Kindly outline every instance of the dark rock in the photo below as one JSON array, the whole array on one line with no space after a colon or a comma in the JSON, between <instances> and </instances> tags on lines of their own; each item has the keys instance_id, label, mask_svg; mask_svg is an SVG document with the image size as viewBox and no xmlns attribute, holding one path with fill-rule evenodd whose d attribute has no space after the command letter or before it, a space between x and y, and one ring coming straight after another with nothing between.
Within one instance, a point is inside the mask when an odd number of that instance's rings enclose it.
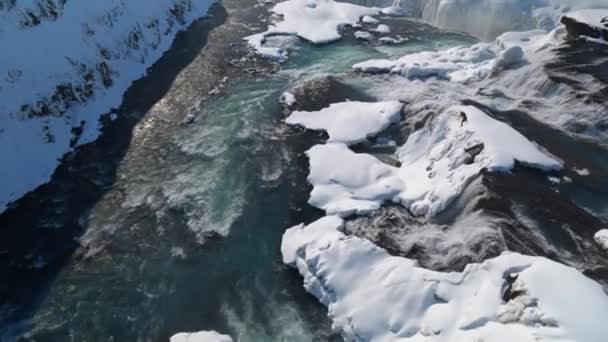
<instances>
[{"instance_id":1,"label":"dark rock","mask_svg":"<svg viewBox=\"0 0 608 342\"><path fill-rule=\"evenodd\" d=\"M328 107L331 103L343 102L348 100L370 102L375 100L371 97L349 85L345 84L335 77L331 76L323 76L305 81L291 89L290 92L294 95L296 102L291 109L295 110L314 111Z\"/></svg>"}]
</instances>

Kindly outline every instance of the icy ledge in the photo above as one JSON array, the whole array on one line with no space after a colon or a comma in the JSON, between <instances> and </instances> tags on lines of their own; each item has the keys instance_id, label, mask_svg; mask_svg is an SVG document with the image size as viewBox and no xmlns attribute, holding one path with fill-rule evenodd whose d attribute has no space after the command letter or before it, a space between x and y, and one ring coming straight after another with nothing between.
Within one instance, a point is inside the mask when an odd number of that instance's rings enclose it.
<instances>
[{"instance_id":1,"label":"icy ledge","mask_svg":"<svg viewBox=\"0 0 608 342\"><path fill-rule=\"evenodd\" d=\"M282 21L268 27L267 31L244 38L259 54L268 58L283 61L288 57L282 48L264 46L266 37L274 35L296 35L315 44L327 43L341 39L338 30L341 25L356 24L362 16L379 14L381 9L361 6L329 0L288 0L275 5L272 10L274 13L282 16Z\"/></svg>"},{"instance_id":2,"label":"icy ledge","mask_svg":"<svg viewBox=\"0 0 608 342\"><path fill-rule=\"evenodd\" d=\"M340 142L348 144L352 144L360 142L371 136L373 136L387 128L391 124L399 121L401 110L403 106L400 102L394 101L370 103L352 101L332 104L327 108L315 112L297 111L293 112L286 120L287 123L293 125L300 125L309 129L316 130L324 130L329 134L329 138L328 142Z\"/></svg>"},{"instance_id":3,"label":"icy ledge","mask_svg":"<svg viewBox=\"0 0 608 342\"><path fill-rule=\"evenodd\" d=\"M307 226L301 225L288 229L284 235L281 248L284 263L297 269L304 278L304 288L326 306L334 327L349 341L447 341L483 341L487 342L508 341L570 341L603 342L608 334L608 327L601 318L608 317L608 299L599 284L583 276L579 271L541 257L531 257L513 253L507 253L479 264L469 264L463 272L441 273L418 267L414 260L393 256L367 240L352 236L345 236L340 230L343 220L335 216L327 216Z\"/></svg>"},{"instance_id":4,"label":"icy ledge","mask_svg":"<svg viewBox=\"0 0 608 342\"><path fill-rule=\"evenodd\" d=\"M227 335L223 335L215 331L198 331L200 332L188 333L179 333L174 335L170 338L170 342L233 342L232 338Z\"/></svg>"},{"instance_id":5,"label":"icy ledge","mask_svg":"<svg viewBox=\"0 0 608 342\"><path fill-rule=\"evenodd\" d=\"M518 163L547 171L553 171L562 169L562 162L549 156L536 145L508 125L492 118L474 106L456 106L439 115L423 128L411 134L406 143L396 152L402 166L396 167L385 164L368 154L356 154L341 142L315 146L307 152L310 162L310 174L307 181L314 187L308 203L323 210L330 215L338 215L344 217L355 214L367 214L377 209L386 201L401 203L414 214L420 216L433 216L447 207L482 170L493 172L508 172ZM322 127L323 121L316 121L314 127ZM349 136L343 136L344 140L348 140Z\"/></svg>"}]
</instances>

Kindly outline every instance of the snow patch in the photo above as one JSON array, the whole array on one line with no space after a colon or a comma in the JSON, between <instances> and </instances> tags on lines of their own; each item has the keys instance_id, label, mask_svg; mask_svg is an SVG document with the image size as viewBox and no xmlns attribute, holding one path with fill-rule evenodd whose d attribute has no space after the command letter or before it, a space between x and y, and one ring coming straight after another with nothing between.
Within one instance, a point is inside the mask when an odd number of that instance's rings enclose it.
<instances>
[{"instance_id":1,"label":"snow patch","mask_svg":"<svg viewBox=\"0 0 608 342\"><path fill-rule=\"evenodd\" d=\"M603 229L596 232L596 234L594 236L594 240L599 244L606 250L608 251L608 229Z\"/></svg>"},{"instance_id":2,"label":"snow patch","mask_svg":"<svg viewBox=\"0 0 608 342\"><path fill-rule=\"evenodd\" d=\"M387 165L367 154L356 154L343 144L316 145L306 153L310 160L310 175L308 180L313 187L309 203L331 214L344 217L354 214L367 214L379 208L385 200L400 203L417 216L433 216L444 210L483 169L493 172L509 172L515 165L516 161L524 165L547 171L553 171L562 169L562 162L549 156L521 134L506 124L492 118L474 106L456 106L441 114L423 128L411 134L406 143L396 152L402 165L398 168Z\"/></svg>"},{"instance_id":3,"label":"snow patch","mask_svg":"<svg viewBox=\"0 0 608 342\"><path fill-rule=\"evenodd\" d=\"M267 36L285 34L294 35L316 44L328 43L341 39L339 28L344 25L352 25L358 22L362 16L371 15L379 13L380 9L361 6L329 0L288 0L275 5L272 10L274 13L282 16L282 21L269 26L265 32L246 37L245 39L260 55L281 61L286 59L286 53L283 49L264 46L265 40Z\"/></svg>"},{"instance_id":4,"label":"snow patch","mask_svg":"<svg viewBox=\"0 0 608 342\"><path fill-rule=\"evenodd\" d=\"M349 144L361 142L385 129L391 124L399 121L401 110L403 106L400 102L396 101L369 103L353 101L332 104L328 107L321 110L312 112L300 111L293 112L286 120L287 123L293 125L300 125L312 130L325 130L329 135L328 142L339 142Z\"/></svg>"},{"instance_id":5,"label":"snow patch","mask_svg":"<svg viewBox=\"0 0 608 342\"><path fill-rule=\"evenodd\" d=\"M361 22L368 24L375 24L379 23L379 20L369 15L368 15L361 17Z\"/></svg>"}]
</instances>

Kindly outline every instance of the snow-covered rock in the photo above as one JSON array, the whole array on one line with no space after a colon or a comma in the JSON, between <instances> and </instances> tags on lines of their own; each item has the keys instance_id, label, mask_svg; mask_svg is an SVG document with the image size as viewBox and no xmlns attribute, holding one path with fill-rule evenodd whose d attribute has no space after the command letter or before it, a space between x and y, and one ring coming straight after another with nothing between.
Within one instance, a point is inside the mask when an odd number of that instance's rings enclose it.
<instances>
[{"instance_id":1,"label":"snow-covered rock","mask_svg":"<svg viewBox=\"0 0 608 342\"><path fill-rule=\"evenodd\" d=\"M333 143L322 145L316 145L307 152L310 165L310 173L307 181L314 186L308 203L323 210L329 215L339 215L343 217L355 214L362 215L368 214L377 209L386 201L394 199L405 187L402 180L398 177L397 169L381 162L369 154L357 154L351 151L346 145L339 143Z\"/></svg>"},{"instance_id":2,"label":"snow-covered rock","mask_svg":"<svg viewBox=\"0 0 608 342\"><path fill-rule=\"evenodd\" d=\"M568 13L561 18L561 22L567 27L569 38L577 38L581 36L608 41L608 9L587 9Z\"/></svg>"},{"instance_id":3,"label":"snow-covered rock","mask_svg":"<svg viewBox=\"0 0 608 342\"><path fill-rule=\"evenodd\" d=\"M310 160L310 173L308 181L313 187L309 204L324 210L327 214L345 217L354 214L366 214L377 209L386 201L400 203L417 216L433 216L444 210L483 169L492 172L509 172L517 162L527 166L549 171L559 170L562 166L561 161L549 156L536 145L508 125L494 119L474 106L456 106L439 115L423 128L411 134L406 143L396 152L402 165L398 168L385 164L370 155L353 153L345 144L316 145L306 153ZM358 125L356 120L340 126ZM322 121L313 123L320 128Z\"/></svg>"},{"instance_id":4,"label":"snow-covered rock","mask_svg":"<svg viewBox=\"0 0 608 342\"><path fill-rule=\"evenodd\" d=\"M297 101L294 94L290 92L284 92L281 96L279 100L280 102L281 103L288 107L291 107L296 104Z\"/></svg>"},{"instance_id":5,"label":"snow-covered rock","mask_svg":"<svg viewBox=\"0 0 608 342\"><path fill-rule=\"evenodd\" d=\"M594 240L599 244L605 249L608 251L608 229L603 229L596 232L596 234L594 236Z\"/></svg>"},{"instance_id":6,"label":"snow-covered rock","mask_svg":"<svg viewBox=\"0 0 608 342\"><path fill-rule=\"evenodd\" d=\"M359 30L354 33L354 37L361 40L369 41L374 39L374 37L370 32Z\"/></svg>"},{"instance_id":7,"label":"snow-covered rock","mask_svg":"<svg viewBox=\"0 0 608 342\"><path fill-rule=\"evenodd\" d=\"M273 35L279 35L283 34L296 35L301 38L316 44L328 43L340 39L339 27L343 25L352 25L358 22L362 16L371 15L379 13L380 9L361 6L330 0L288 0L275 5L271 11L282 16L282 20L268 27L267 31L244 38L260 55L281 61L286 59L286 52L278 48L268 47L264 45L266 37Z\"/></svg>"},{"instance_id":8,"label":"snow-covered rock","mask_svg":"<svg viewBox=\"0 0 608 342\"><path fill-rule=\"evenodd\" d=\"M354 101L348 102L335 103L319 111L310 112L302 111L294 111L286 120L287 123L293 125L300 125L309 129L326 131L329 136L328 142L339 142L349 144L361 142L385 129L392 123L398 122L400 118L400 114L403 104L397 101L381 102L361 102Z\"/></svg>"},{"instance_id":9,"label":"snow-covered rock","mask_svg":"<svg viewBox=\"0 0 608 342\"><path fill-rule=\"evenodd\" d=\"M145 74L148 67L168 49L175 34L206 13L213 0L158 0L152 6L147 2L138 0L85 2L48 0L50 1L5 1L0 7L0 44L5 47L0 55L0 154L2 161L0 187L0 212L4 211L7 204L48 180L58 164L58 160L77 145L92 141L99 135L99 116L118 105L131 82Z\"/></svg>"},{"instance_id":10,"label":"snow-covered rock","mask_svg":"<svg viewBox=\"0 0 608 342\"><path fill-rule=\"evenodd\" d=\"M341 232L343 220L335 216L327 216L306 226L301 225L290 228L284 234L281 249L284 263L297 269L304 278L304 287L327 307L334 328L348 341L519 341L572 341L603 342L608 332L608 327L600 317L608 317L608 298L599 284L585 277L577 270L544 258L507 253L479 264L470 264L461 272L443 273L420 268L414 260L392 256L366 239L346 235Z\"/></svg>"},{"instance_id":11,"label":"snow-covered rock","mask_svg":"<svg viewBox=\"0 0 608 342\"><path fill-rule=\"evenodd\" d=\"M361 17L361 22L368 24L375 24L379 23L379 20L369 15L368 15Z\"/></svg>"},{"instance_id":12,"label":"snow-covered rock","mask_svg":"<svg viewBox=\"0 0 608 342\"><path fill-rule=\"evenodd\" d=\"M457 47L440 51L427 51L404 56L394 61L386 60L370 60L353 65L353 70L371 73L380 73L385 72L396 73L408 78L420 78L435 77L461 83L484 80L495 72L523 62L524 56L522 48L516 45L506 48L497 44L480 43L472 47Z\"/></svg>"},{"instance_id":13,"label":"snow-covered rock","mask_svg":"<svg viewBox=\"0 0 608 342\"><path fill-rule=\"evenodd\" d=\"M198 331L200 332L186 333L179 333L174 335L170 338L170 342L233 342L232 338L227 335L223 335L215 331Z\"/></svg>"},{"instance_id":14,"label":"snow-covered rock","mask_svg":"<svg viewBox=\"0 0 608 342\"><path fill-rule=\"evenodd\" d=\"M390 27L388 25L384 24L380 24L373 30L376 32L380 33L384 33L386 34L391 32Z\"/></svg>"}]
</instances>

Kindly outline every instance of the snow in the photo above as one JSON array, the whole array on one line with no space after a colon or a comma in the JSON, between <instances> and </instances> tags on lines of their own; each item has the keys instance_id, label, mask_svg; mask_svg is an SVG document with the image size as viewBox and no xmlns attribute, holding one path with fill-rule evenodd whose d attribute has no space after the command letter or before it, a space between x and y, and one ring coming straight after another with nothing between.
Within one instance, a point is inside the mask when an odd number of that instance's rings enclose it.
<instances>
[{"instance_id":1,"label":"snow","mask_svg":"<svg viewBox=\"0 0 608 342\"><path fill-rule=\"evenodd\" d=\"M608 18L608 9L586 9L567 13L567 16L579 22L587 24L590 26L599 28L604 29L608 29L608 20L605 18Z\"/></svg>"},{"instance_id":2,"label":"snow","mask_svg":"<svg viewBox=\"0 0 608 342\"><path fill-rule=\"evenodd\" d=\"M553 171L562 169L562 162L549 156L536 145L508 125L492 118L474 106L455 106L435 118L432 123L411 134L407 141L397 152L401 164L399 168L386 165L370 155L353 153L345 144L316 145L307 152L310 160L310 173L308 181L314 187L308 203L325 211L329 215L339 215L343 217L355 214L367 214L377 209L386 201L401 203L415 215L426 217L434 216L446 208L483 169L493 172L510 172L517 163L547 171ZM340 127L350 126L342 123Z\"/></svg>"},{"instance_id":3,"label":"snow","mask_svg":"<svg viewBox=\"0 0 608 342\"><path fill-rule=\"evenodd\" d=\"M506 69L513 65L523 62L524 54L521 46L512 46L505 49L494 44L481 43L471 47L458 47L436 52L428 51L407 55L395 61L383 60L371 60L355 64L352 68L357 71L372 73L387 72L396 73L408 78L422 78L435 77L461 83L465 83L473 81L479 81L488 77L498 70Z\"/></svg>"},{"instance_id":4,"label":"snow","mask_svg":"<svg viewBox=\"0 0 608 342\"><path fill-rule=\"evenodd\" d=\"M596 234L594 236L594 240L599 244L606 250L608 251L608 229L603 229L596 232Z\"/></svg>"},{"instance_id":5,"label":"snow","mask_svg":"<svg viewBox=\"0 0 608 342\"><path fill-rule=\"evenodd\" d=\"M280 102L284 104L288 107L291 107L296 104L297 101L294 95L295 94L293 94L289 92L284 92L281 96L280 98Z\"/></svg>"},{"instance_id":6,"label":"snow","mask_svg":"<svg viewBox=\"0 0 608 342\"><path fill-rule=\"evenodd\" d=\"M562 162L549 156L531 141L505 123L496 120L474 106L455 106L440 115L430 124L410 135L406 144L399 149L397 153L402 164L399 174L406 184L406 189L400 195L399 199L402 204L409 208L412 213L422 216L432 216L444 210L483 169L493 172L508 172L513 169L516 161L524 165L547 171L553 171L562 169Z\"/></svg>"},{"instance_id":7,"label":"snow","mask_svg":"<svg viewBox=\"0 0 608 342\"><path fill-rule=\"evenodd\" d=\"M328 142L339 142L350 144L361 142L385 129L391 124L399 121L401 109L403 106L399 101L377 102L370 103L353 101L354 102L344 102L332 104L330 106L319 111L310 112L302 111L294 111L285 121L291 125L300 125L312 130L323 130L327 132L329 136Z\"/></svg>"},{"instance_id":8,"label":"snow","mask_svg":"<svg viewBox=\"0 0 608 342\"><path fill-rule=\"evenodd\" d=\"M354 33L354 37L361 40L373 40L374 36L370 33L366 31L357 31Z\"/></svg>"},{"instance_id":9,"label":"snow","mask_svg":"<svg viewBox=\"0 0 608 342\"><path fill-rule=\"evenodd\" d=\"M215 331L198 331L200 332L188 333L179 333L174 335L170 338L170 342L231 342L233 341L231 337L226 335L223 335Z\"/></svg>"},{"instance_id":10,"label":"snow","mask_svg":"<svg viewBox=\"0 0 608 342\"><path fill-rule=\"evenodd\" d=\"M399 44L407 40L407 39L398 38L388 37L381 37L378 41L384 44L391 44L389 45Z\"/></svg>"},{"instance_id":11,"label":"snow","mask_svg":"<svg viewBox=\"0 0 608 342\"><path fill-rule=\"evenodd\" d=\"M99 135L99 116L120 104L123 94L133 81L144 75L148 67L169 48L175 34L186 27L195 19L205 15L213 1L207 0L192 2L188 5L183 0L159 0L151 7L147 1L129 1L65 2L58 10L57 19L42 17L38 26L24 26L24 10L30 9L37 13L35 4L30 1L20 1L13 8L0 12L0 45L7 47L0 55L0 115L0 156L3 161L0 189L0 212L4 211L8 204L49 180L63 155L72 150L73 129L82 127L83 132L75 145L91 142ZM59 85L74 94L73 99L51 100ZM103 64L108 67L111 83L104 84ZM177 8L185 12L180 21L172 12ZM38 113L51 112L47 114L30 116L29 110ZM91 88L92 96L82 89ZM30 106L24 113L23 106Z\"/></svg>"},{"instance_id":12,"label":"snow","mask_svg":"<svg viewBox=\"0 0 608 342\"><path fill-rule=\"evenodd\" d=\"M525 256L515 253L506 253L479 264L469 264L462 272L442 273L418 267L414 260L392 256L369 241L355 236L346 236L341 231L343 220L335 216L327 216L307 226L301 225L290 228L284 234L281 249L284 263L297 269L304 279L304 288L326 306L334 327L346 340L359 341L522 341L575 341L598 342L604 341L608 328L601 320L591 318L608 317L608 298L599 284L585 277L578 271L545 258Z\"/></svg>"},{"instance_id":13,"label":"snow","mask_svg":"<svg viewBox=\"0 0 608 342\"><path fill-rule=\"evenodd\" d=\"M580 169L574 168L574 172L575 172L580 176L586 176L590 175L590 171L588 169L584 168Z\"/></svg>"},{"instance_id":14,"label":"snow","mask_svg":"<svg viewBox=\"0 0 608 342\"><path fill-rule=\"evenodd\" d=\"M391 32L390 28L388 25L384 24L379 24L374 30L375 32L388 34L389 33Z\"/></svg>"},{"instance_id":15,"label":"snow","mask_svg":"<svg viewBox=\"0 0 608 342\"><path fill-rule=\"evenodd\" d=\"M368 15L361 17L361 22L369 24L375 24L379 23L379 20L369 15Z\"/></svg>"},{"instance_id":16,"label":"snow","mask_svg":"<svg viewBox=\"0 0 608 342\"><path fill-rule=\"evenodd\" d=\"M265 32L249 36L245 39L260 55L281 61L285 60L287 54L280 49L264 46L265 38L272 35L279 35L284 34L295 35L314 44L328 43L340 39L339 26L356 24L362 16L375 14L379 13L380 9L361 6L329 0L288 0L275 5L272 10L274 13L282 16L282 21L269 26Z\"/></svg>"},{"instance_id":17,"label":"snow","mask_svg":"<svg viewBox=\"0 0 608 342\"><path fill-rule=\"evenodd\" d=\"M345 217L355 214L362 215L368 214L378 209L384 201L393 199L400 193L404 186L402 181L398 176L395 168L385 164L368 154L357 154L353 152L344 144L335 143L323 145L317 145L311 148L307 153L310 165L310 173L307 180L313 187L308 204L324 210L328 215L339 215Z\"/></svg>"}]
</instances>

